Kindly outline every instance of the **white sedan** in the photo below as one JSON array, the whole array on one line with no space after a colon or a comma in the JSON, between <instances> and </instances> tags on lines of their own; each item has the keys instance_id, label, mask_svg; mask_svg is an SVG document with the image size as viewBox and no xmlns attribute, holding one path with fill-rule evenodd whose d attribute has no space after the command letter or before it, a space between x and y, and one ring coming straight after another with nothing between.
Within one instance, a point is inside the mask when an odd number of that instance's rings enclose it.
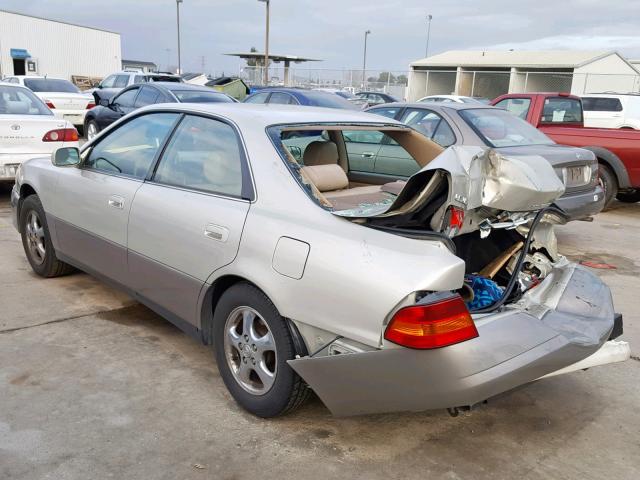
<instances>
[{"instance_id":1,"label":"white sedan","mask_svg":"<svg viewBox=\"0 0 640 480\"><path fill-rule=\"evenodd\" d=\"M13 76L5 79L6 82L22 85L28 88L41 98L52 111L56 117L67 120L77 127L83 128L86 112L96 106L95 101L92 95L80 91L74 84L67 80L63 79L48 77L30 76Z\"/></svg>"},{"instance_id":2,"label":"white sedan","mask_svg":"<svg viewBox=\"0 0 640 480\"><path fill-rule=\"evenodd\" d=\"M63 119L56 118L43 102L28 89L24 87L0 82L0 181L13 181L18 165L31 158L49 154L59 147L78 147L78 133L71 123Z\"/></svg>"}]
</instances>

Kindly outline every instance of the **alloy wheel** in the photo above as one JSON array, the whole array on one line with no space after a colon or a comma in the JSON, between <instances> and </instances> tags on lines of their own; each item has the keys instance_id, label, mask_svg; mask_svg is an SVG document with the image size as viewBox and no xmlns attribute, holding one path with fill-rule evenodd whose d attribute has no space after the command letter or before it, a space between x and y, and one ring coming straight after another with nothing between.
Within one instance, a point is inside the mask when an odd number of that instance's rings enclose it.
<instances>
[{"instance_id":1,"label":"alloy wheel","mask_svg":"<svg viewBox=\"0 0 640 480\"><path fill-rule=\"evenodd\" d=\"M88 125L87 130L87 138L88 140L92 140L98 134L96 125L92 122L91 121Z\"/></svg>"},{"instance_id":2,"label":"alloy wheel","mask_svg":"<svg viewBox=\"0 0 640 480\"><path fill-rule=\"evenodd\" d=\"M26 233L28 248L32 259L36 264L41 265L45 260L46 253L44 228L41 219L36 211L32 210L28 214L26 226Z\"/></svg>"},{"instance_id":3,"label":"alloy wheel","mask_svg":"<svg viewBox=\"0 0 640 480\"><path fill-rule=\"evenodd\" d=\"M277 357L275 339L268 325L261 315L253 308L246 306L242 306L234 309L229 315L225 323L225 330L224 342L225 358L236 382L245 390L254 395L262 395L268 392L274 384L277 371Z\"/></svg>"}]
</instances>

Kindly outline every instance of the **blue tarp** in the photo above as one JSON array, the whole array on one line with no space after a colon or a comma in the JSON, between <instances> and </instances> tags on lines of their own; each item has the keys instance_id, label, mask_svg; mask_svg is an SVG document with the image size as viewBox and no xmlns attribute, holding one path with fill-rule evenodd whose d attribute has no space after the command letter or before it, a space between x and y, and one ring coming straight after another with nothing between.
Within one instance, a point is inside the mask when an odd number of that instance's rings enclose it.
<instances>
[{"instance_id":1,"label":"blue tarp","mask_svg":"<svg viewBox=\"0 0 640 480\"><path fill-rule=\"evenodd\" d=\"M12 58L17 59L26 59L31 57L31 56L26 49L22 49L12 48L10 50L10 54Z\"/></svg>"}]
</instances>

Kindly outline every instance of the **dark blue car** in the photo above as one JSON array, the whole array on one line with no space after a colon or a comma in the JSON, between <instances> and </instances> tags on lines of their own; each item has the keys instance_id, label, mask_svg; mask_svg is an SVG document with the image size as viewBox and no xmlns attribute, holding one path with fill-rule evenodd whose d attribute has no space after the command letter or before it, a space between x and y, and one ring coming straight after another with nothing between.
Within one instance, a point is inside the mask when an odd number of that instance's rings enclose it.
<instances>
[{"instance_id":1,"label":"dark blue car","mask_svg":"<svg viewBox=\"0 0 640 480\"><path fill-rule=\"evenodd\" d=\"M356 110L359 108L342 97L335 94L321 91L292 88L263 88L244 99L244 103L279 104L300 105L344 109Z\"/></svg>"}]
</instances>

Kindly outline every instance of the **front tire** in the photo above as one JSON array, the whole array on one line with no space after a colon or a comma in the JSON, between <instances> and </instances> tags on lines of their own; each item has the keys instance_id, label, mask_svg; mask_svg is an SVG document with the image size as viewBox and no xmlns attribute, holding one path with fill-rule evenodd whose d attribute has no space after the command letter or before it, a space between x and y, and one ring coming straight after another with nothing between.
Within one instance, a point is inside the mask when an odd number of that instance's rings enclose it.
<instances>
[{"instance_id":1,"label":"front tire","mask_svg":"<svg viewBox=\"0 0 640 480\"><path fill-rule=\"evenodd\" d=\"M636 189L636 190L629 192L619 192L616 197L619 201L626 203L635 203L640 201L640 189Z\"/></svg>"},{"instance_id":2,"label":"front tire","mask_svg":"<svg viewBox=\"0 0 640 480\"><path fill-rule=\"evenodd\" d=\"M603 209L604 210L608 208L613 200L616 196L618 192L618 183L616 177L609 167L606 166L600 163L598 165L600 181L604 191L605 201Z\"/></svg>"},{"instance_id":3,"label":"front tire","mask_svg":"<svg viewBox=\"0 0 640 480\"><path fill-rule=\"evenodd\" d=\"M24 201L20 210L20 228L23 247L27 258L34 272L42 277L49 278L65 275L73 271L73 267L59 260L56 256L51 239L44 210L38 196L36 195L30 195Z\"/></svg>"},{"instance_id":4,"label":"front tire","mask_svg":"<svg viewBox=\"0 0 640 480\"><path fill-rule=\"evenodd\" d=\"M302 379L288 366L287 361L295 358L296 352L289 328L273 304L264 293L251 284L243 282L234 285L224 292L216 307L213 322L213 341L218 369L229 392L242 407L251 413L260 417L267 418L288 413L303 404L309 394L309 389Z\"/></svg>"}]
</instances>

